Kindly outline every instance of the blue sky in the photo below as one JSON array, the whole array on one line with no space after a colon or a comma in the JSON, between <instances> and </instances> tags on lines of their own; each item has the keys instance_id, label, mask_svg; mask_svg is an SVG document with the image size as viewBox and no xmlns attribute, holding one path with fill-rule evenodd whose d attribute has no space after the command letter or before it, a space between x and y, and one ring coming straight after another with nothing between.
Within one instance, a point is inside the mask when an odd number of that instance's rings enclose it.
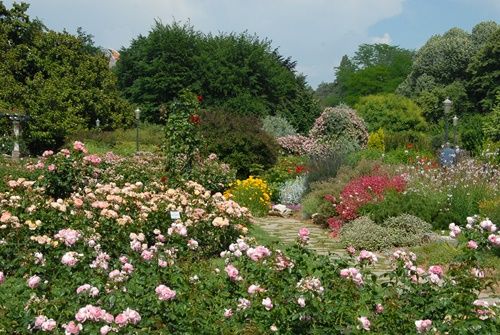
<instances>
[{"instance_id":1,"label":"blue sky","mask_svg":"<svg viewBox=\"0 0 500 335\"><path fill-rule=\"evenodd\" d=\"M40 18L50 29L74 32L78 26L93 35L97 45L117 49L128 46L131 40L139 34L147 34L156 18L167 24L174 19L182 21L190 20L196 29L206 33L231 32L244 32L254 33L263 38L268 37L284 56L290 56L298 62L297 70L306 75L313 89L321 82L330 82L334 80L333 68L337 65L344 54L353 55L359 44L380 42L418 50L432 34L440 34L453 27L459 27L468 31L476 24L485 20L492 20L500 23L500 0L106 0L28 0L31 6L29 12L31 16ZM9 8L13 1L3 1Z\"/></svg>"}]
</instances>

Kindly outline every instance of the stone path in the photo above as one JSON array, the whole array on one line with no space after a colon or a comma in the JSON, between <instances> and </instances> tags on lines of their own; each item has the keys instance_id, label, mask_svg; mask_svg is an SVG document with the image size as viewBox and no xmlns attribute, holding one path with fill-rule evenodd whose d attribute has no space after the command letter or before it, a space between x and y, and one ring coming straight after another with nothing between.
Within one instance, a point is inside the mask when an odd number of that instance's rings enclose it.
<instances>
[{"instance_id":1,"label":"stone path","mask_svg":"<svg viewBox=\"0 0 500 335\"><path fill-rule=\"evenodd\" d=\"M299 221L293 218L286 218L275 216L266 216L268 217L255 218L253 222L270 235L280 240L284 243L295 243L299 229L305 227L309 229L310 233L310 241L307 247L321 255L326 255L330 254L330 257L335 258L343 257L347 255L346 251L340 247L339 243L328 235L329 231L316 225L308 222ZM378 275L385 273L389 270L388 258L381 254L376 254L380 261L373 267L373 272Z\"/></svg>"}]
</instances>

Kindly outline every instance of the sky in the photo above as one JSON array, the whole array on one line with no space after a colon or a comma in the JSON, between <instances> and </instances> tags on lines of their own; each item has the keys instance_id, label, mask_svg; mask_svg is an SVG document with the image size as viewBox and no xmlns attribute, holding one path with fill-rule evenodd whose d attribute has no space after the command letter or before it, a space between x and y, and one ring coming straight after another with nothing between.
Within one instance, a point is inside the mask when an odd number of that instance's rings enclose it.
<instances>
[{"instance_id":1,"label":"sky","mask_svg":"<svg viewBox=\"0 0 500 335\"><path fill-rule=\"evenodd\" d=\"M500 0L106 0L24 0L31 5L28 14L32 17L38 17L48 28L59 31L65 29L74 34L79 26L93 36L96 45L119 50L130 45L131 40L140 35L147 35L156 19L167 25L174 20L184 22L189 20L196 30L206 33L247 32L272 41L273 48L277 48L282 55L297 61L297 71L307 76L308 83L314 88L322 82L332 82L334 78L334 67L338 65L343 55L353 55L359 45L365 43L385 43L410 49L418 49L433 35L443 33L454 26L470 31L474 25L482 21L493 20L500 24ZM13 1L3 1L9 8Z\"/></svg>"}]
</instances>

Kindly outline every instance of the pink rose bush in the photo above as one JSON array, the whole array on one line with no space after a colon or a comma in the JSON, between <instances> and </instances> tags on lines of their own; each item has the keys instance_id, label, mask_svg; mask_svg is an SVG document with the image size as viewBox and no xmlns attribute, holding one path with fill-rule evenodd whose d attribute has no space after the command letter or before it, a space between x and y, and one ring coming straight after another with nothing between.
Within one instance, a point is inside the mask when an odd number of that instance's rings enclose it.
<instances>
[{"instance_id":1,"label":"pink rose bush","mask_svg":"<svg viewBox=\"0 0 500 335\"><path fill-rule=\"evenodd\" d=\"M164 182L135 180L127 174L117 174L117 157L105 155L97 166L88 159L84 164L94 171L83 185L73 189L67 197L54 197L38 182L17 179L6 183L7 190L0 193L0 333L15 334L47 333L62 334L164 334L175 333L232 334L246 330L250 333L350 333L411 334L416 332L465 333L473 326L480 327L481 332L494 334L498 328L498 306L480 299L477 294L486 288L489 271L484 265L467 258L453 266L442 264L419 265L414 254L404 250L395 251L391 260L391 270L385 274L374 273L374 265L381 257L369 250L349 249L350 257L333 259L315 254L306 248L310 233L304 229L296 234L297 244L276 247L267 245L246 234L250 216L246 210L233 201L228 201L219 193L211 193L197 183L188 182L181 188L172 189ZM464 250L461 256L484 252L495 252L497 232L493 222L478 218L456 236ZM43 175L60 172L63 167L47 160L84 156L84 145L76 144L72 149L44 155L43 160ZM54 171L47 171L48 163L57 165ZM172 211L179 212L180 219L170 217ZM151 161L146 157L141 164L149 166Z\"/></svg>"}]
</instances>

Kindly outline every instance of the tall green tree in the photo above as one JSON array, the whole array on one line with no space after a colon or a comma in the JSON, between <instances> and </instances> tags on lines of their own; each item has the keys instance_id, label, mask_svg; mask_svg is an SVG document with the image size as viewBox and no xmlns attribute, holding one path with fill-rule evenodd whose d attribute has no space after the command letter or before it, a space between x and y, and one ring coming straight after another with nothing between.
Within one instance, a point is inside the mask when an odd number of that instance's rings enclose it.
<instances>
[{"instance_id":1,"label":"tall green tree","mask_svg":"<svg viewBox=\"0 0 500 335\"><path fill-rule=\"evenodd\" d=\"M417 53L410 73L402 84L398 87L397 92L413 99L422 107L425 116L428 121L435 122L442 118L442 102L447 96L454 102L454 112L460 115L487 112L491 110L499 84L498 38L499 25L491 21L478 23L469 33L458 28L452 28L442 35L433 35Z\"/></svg>"},{"instance_id":2,"label":"tall green tree","mask_svg":"<svg viewBox=\"0 0 500 335\"><path fill-rule=\"evenodd\" d=\"M492 33L473 58L468 67L467 71L470 78L468 82L468 87L471 98L480 106L482 111L486 112L490 111L493 107L497 96L500 91L500 28L497 27L496 32Z\"/></svg>"},{"instance_id":3,"label":"tall green tree","mask_svg":"<svg viewBox=\"0 0 500 335\"><path fill-rule=\"evenodd\" d=\"M166 24L156 22L149 34L135 39L129 48L123 49L116 69L119 79L119 84L127 98L145 109L147 118L153 122L160 122L162 106L169 103L184 89L188 89L203 96L203 107L230 110L237 114L261 117L267 115L280 115L286 117L299 131L306 131L320 112L313 98L313 93L307 85L304 77L295 72L295 62L279 54L277 50L272 48L270 40L262 40L252 34L229 34L207 35L197 31L189 24L178 23Z\"/></svg>"},{"instance_id":4,"label":"tall green tree","mask_svg":"<svg viewBox=\"0 0 500 335\"><path fill-rule=\"evenodd\" d=\"M63 144L65 137L73 132L93 126L96 119L100 119L102 127L110 129L125 124L132 114L131 107L118 93L115 77L108 67L108 60L93 46L89 37L80 31L78 37L65 32L61 33L49 30L39 20L31 20L26 13L28 4L15 4L9 10L0 1L0 76L5 79L0 82L0 108L7 113L17 112L28 115L30 119L24 131L24 137L33 153L49 148L55 148Z\"/></svg>"},{"instance_id":5,"label":"tall green tree","mask_svg":"<svg viewBox=\"0 0 500 335\"><path fill-rule=\"evenodd\" d=\"M406 77L411 69L413 55L412 51L397 47L384 44L362 44L358 48L354 56L350 59L346 54L342 59L340 64L335 70L336 78L335 83L329 84L324 84L321 88L321 92L322 102L326 105L336 105L342 102L352 105L356 103L362 96L381 93L392 93ZM331 92L326 92L327 87Z\"/></svg>"}]
</instances>

